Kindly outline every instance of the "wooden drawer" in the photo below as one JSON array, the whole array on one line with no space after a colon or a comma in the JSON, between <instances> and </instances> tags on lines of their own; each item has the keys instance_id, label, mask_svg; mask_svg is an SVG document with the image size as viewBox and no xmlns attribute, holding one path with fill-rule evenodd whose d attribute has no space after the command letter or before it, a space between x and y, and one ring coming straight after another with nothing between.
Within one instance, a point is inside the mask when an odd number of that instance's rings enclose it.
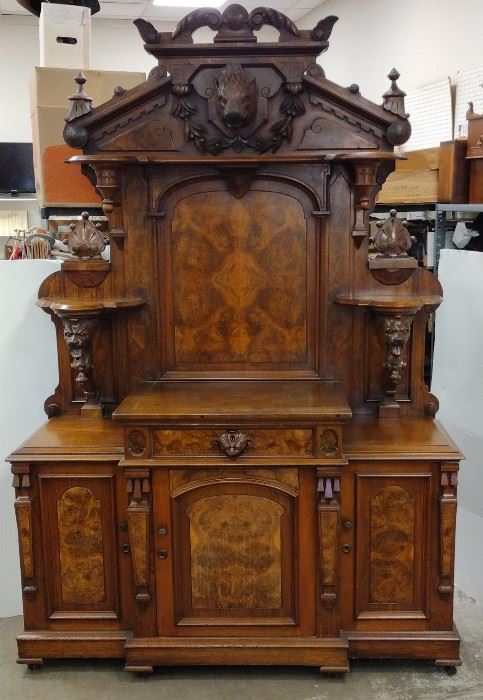
<instances>
[{"instance_id":1,"label":"wooden drawer","mask_svg":"<svg viewBox=\"0 0 483 700\"><path fill-rule=\"evenodd\" d=\"M289 427L264 427L242 426L238 428L208 427L177 427L130 426L125 429L125 459L145 460L207 457L236 458L242 454L248 457L274 457L302 459L318 458L327 459L340 459L342 455L342 426L330 423L311 426Z\"/></svg>"},{"instance_id":2,"label":"wooden drawer","mask_svg":"<svg viewBox=\"0 0 483 700\"><path fill-rule=\"evenodd\" d=\"M174 456L178 455L195 456L218 456L226 453L221 445L222 436L231 434L234 453L227 456L236 456L236 434L240 435L240 443L245 437L248 442L245 453L255 456L270 456L274 455L308 457L312 457L314 453L313 444L313 430L309 428L279 429L248 429L224 431L219 428L201 429L154 429L152 436L152 453L154 457Z\"/></svg>"}]
</instances>

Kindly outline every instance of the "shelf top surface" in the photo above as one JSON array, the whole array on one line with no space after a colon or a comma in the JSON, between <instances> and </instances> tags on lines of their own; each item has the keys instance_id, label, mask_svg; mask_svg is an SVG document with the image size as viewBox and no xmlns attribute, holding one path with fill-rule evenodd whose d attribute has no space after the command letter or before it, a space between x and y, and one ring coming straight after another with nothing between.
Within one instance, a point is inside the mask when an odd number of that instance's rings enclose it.
<instances>
[{"instance_id":1,"label":"shelf top surface","mask_svg":"<svg viewBox=\"0 0 483 700\"><path fill-rule=\"evenodd\" d=\"M154 420L158 419L203 421L212 420L258 420L262 418L268 420L348 420L351 416L351 411L341 387L340 383L307 380L299 381L172 381L144 382L124 400L113 414L113 418L128 421Z\"/></svg>"}]
</instances>

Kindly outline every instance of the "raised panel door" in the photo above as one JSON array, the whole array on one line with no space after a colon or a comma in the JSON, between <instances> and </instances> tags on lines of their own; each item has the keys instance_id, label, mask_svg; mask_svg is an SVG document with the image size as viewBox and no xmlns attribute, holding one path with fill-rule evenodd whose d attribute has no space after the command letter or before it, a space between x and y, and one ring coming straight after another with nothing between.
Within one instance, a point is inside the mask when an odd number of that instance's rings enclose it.
<instances>
[{"instance_id":1,"label":"raised panel door","mask_svg":"<svg viewBox=\"0 0 483 700\"><path fill-rule=\"evenodd\" d=\"M184 635L269 634L314 634L315 577L314 530L314 480L312 474L304 474L295 468L254 469L227 470L210 478L206 470L199 470L199 481L196 476L197 470L173 470L170 475L159 474L154 494L157 541L159 545L156 568L157 591L164 591L158 598L159 633ZM164 476L164 487L169 489L169 504L164 505L161 484ZM159 534L167 530L167 506L169 510L171 539Z\"/></svg>"}]
</instances>

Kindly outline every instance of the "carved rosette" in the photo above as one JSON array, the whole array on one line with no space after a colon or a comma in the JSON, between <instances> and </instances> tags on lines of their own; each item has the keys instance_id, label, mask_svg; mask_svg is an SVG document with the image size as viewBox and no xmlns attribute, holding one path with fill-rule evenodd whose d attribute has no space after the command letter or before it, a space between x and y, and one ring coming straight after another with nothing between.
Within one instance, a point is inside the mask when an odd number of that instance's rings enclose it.
<instances>
[{"instance_id":1,"label":"carved rosette","mask_svg":"<svg viewBox=\"0 0 483 700\"><path fill-rule=\"evenodd\" d=\"M17 523L23 593L29 597L34 597L38 589L35 577L32 520L31 478L29 465L12 465L13 481L13 486L15 490L16 498L14 505Z\"/></svg>"},{"instance_id":2,"label":"carved rosette","mask_svg":"<svg viewBox=\"0 0 483 700\"><path fill-rule=\"evenodd\" d=\"M456 525L457 503L458 463L444 463L441 468L440 496L439 500L440 504L440 581L438 587L439 593L444 596L453 594L454 565L455 549L455 531Z\"/></svg>"},{"instance_id":3,"label":"carved rosette","mask_svg":"<svg viewBox=\"0 0 483 700\"><path fill-rule=\"evenodd\" d=\"M337 599L338 577L338 558L340 527L340 474L319 476L323 473L320 469L317 486L320 563L320 594L322 603L325 609L330 610L334 607Z\"/></svg>"},{"instance_id":4,"label":"carved rosette","mask_svg":"<svg viewBox=\"0 0 483 700\"><path fill-rule=\"evenodd\" d=\"M127 509L127 518L130 542L131 555L135 588L135 598L139 607L143 608L150 604L151 598L149 583L149 543L151 500L151 483L149 470L133 469L126 471L127 483L127 491L130 497L130 502Z\"/></svg>"},{"instance_id":5,"label":"carved rosette","mask_svg":"<svg viewBox=\"0 0 483 700\"><path fill-rule=\"evenodd\" d=\"M246 435L241 431L231 430L233 431L226 431L213 441L226 456L234 458L240 456L247 448L250 441Z\"/></svg>"},{"instance_id":6,"label":"carved rosette","mask_svg":"<svg viewBox=\"0 0 483 700\"><path fill-rule=\"evenodd\" d=\"M386 358L383 364L384 374L384 397L379 410L380 416L400 411L396 398L397 392L401 384L406 367L406 363L402 358L410 336L411 327L416 311L413 310L385 315L380 315L386 349Z\"/></svg>"}]
</instances>

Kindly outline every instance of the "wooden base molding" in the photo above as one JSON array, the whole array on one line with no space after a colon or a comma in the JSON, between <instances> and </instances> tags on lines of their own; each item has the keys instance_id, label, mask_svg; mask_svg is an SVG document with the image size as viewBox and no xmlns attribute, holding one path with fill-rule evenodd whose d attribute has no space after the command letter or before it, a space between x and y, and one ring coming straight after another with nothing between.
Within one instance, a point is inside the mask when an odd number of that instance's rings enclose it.
<instances>
[{"instance_id":1,"label":"wooden base molding","mask_svg":"<svg viewBox=\"0 0 483 700\"><path fill-rule=\"evenodd\" d=\"M320 639L314 638L304 639L268 638L238 637L240 638L188 639L161 638L131 639L126 644L126 666L129 668L141 666L145 663L152 666L161 665L287 665L318 666L327 671L344 672L349 671L348 658L348 643L342 639Z\"/></svg>"}]
</instances>

